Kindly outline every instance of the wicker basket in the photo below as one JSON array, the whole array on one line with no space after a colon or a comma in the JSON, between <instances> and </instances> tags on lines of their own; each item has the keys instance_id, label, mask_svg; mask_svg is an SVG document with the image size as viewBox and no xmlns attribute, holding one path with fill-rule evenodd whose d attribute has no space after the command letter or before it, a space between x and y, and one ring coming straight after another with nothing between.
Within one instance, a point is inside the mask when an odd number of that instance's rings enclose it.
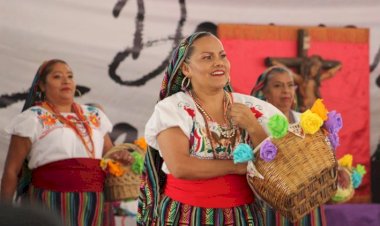
<instances>
[{"instance_id":1,"label":"wicker basket","mask_svg":"<svg viewBox=\"0 0 380 226\"><path fill-rule=\"evenodd\" d=\"M272 143L275 144L278 150L277 155L273 161L266 162L259 157L259 153L256 153L256 160L254 164L257 170L264 178L252 177L248 176L248 181L253 191L272 207L293 222L297 221L313 209L329 200L335 193L337 189L337 162L333 151L325 135L319 131L312 135L307 135L303 138L289 132L281 139L271 139Z\"/></svg>"},{"instance_id":2,"label":"wicker basket","mask_svg":"<svg viewBox=\"0 0 380 226\"><path fill-rule=\"evenodd\" d=\"M141 175L135 173L131 170L131 166L125 166L126 173L119 177L114 175L108 174L105 181L105 199L108 201L118 201L132 199L137 199L139 194L139 188L141 179ZM145 155L145 151L140 148L136 145L128 143L124 143L116 146L109 150L104 157L105 159L113 153L120 151L138 152L143 156Z\"/></svg>"}]
</instances>

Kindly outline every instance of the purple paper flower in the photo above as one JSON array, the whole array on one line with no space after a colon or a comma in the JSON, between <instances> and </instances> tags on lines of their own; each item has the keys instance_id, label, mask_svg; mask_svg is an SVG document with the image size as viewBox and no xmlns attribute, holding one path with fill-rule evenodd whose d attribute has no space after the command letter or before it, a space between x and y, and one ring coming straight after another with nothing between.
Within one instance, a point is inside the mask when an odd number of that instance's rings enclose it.
<instances>
[{"instance_id":1,"label":"purple paper flower","mask_svg":"<svg viewBox=\"0 0 380 226\"><path fill-rule=\"evenodd\" d=\"M328 115L328 119L325 121L324 126L330 134L338 133L340 129L341 129L343 125L342 118L340 113L337 113L335 110L330 112L326 115Z\"/></svg>"},{"instance_id":2,"label":"purple paper flower","mask_svg":"<svg viewBox=\"0 0 380 226\"><path fill-rule=\"evenodd\" d=\"M264 161L269 162L273 160L276 156L277 152L277 147L269 140L265 140L260 149L260 156Z\"/></svg>"},{"instance_id":3,"label":"purple paper flower","mask_svg":"<svg viewBox=\"0 0 380 226\"><path fill-rule=\"evenodd\" d=\"M336 150L336 148L340 145L339 141L339 137L337 133L330 133L328 136L328 138L334 150Z\"/></svg>"}]
</instances>

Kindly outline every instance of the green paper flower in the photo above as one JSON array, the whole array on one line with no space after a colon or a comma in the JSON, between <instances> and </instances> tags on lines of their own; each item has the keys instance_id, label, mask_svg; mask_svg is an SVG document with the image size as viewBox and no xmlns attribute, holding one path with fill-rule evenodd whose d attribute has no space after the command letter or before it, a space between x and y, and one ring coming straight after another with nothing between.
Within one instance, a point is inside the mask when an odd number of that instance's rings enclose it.
<instances>
[{"instance_id":1,"label":"green paper flower","mask_svg":"<svg viewBox=\"0 0 380 226\"><path fill-rule=\"evenodd\" d=\"M275 138L281 138L287 134L288 128L288 122L286 118L281 115L277 114L269 118L268 126L270 134Z\"/></svg>"},{"instance_id":2,"label":"green paper flower","mask_svg":"<svg viewBox=\"0 0 380 226\"><path fill-rule=\"evenodd\" d=\"M360 164L357 164L356 169L356 170L362 177L365 173L366 175L366 170L364 166Z\"/></svg>"},{"instance_id":3,"label":"green paper flower","mask_svg":"<svg viewBox=\"0 0 380 226\"><path fill-rule=\"evenodd\" d=\"M137 152L132 152L131 155L133 156L134 160L134 161L131 167L132 171L137 174L141 174L143 170L143 162L144 160L142 156Z\"/></svg>"}]
</instances>

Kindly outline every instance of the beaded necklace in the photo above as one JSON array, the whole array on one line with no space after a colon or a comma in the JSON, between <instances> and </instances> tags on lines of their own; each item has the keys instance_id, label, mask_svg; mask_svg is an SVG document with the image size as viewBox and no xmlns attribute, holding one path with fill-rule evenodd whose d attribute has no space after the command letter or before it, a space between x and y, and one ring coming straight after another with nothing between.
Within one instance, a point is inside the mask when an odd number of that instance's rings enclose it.
<instances>
[{"instance_id":1,"label":"beaded necklace","mask_svg":"<svg viewBox=\"0 0 380 226\"><path fill-rule=\"evenodd\" d=\"M68 126L69 128L73 129L76 134L80 139L85 147L86 151L91 158L95 158L94 149L94 143L92 137L92 130L88 122L83 114L83 112L81 108L78 104L74 103L72 104L72 108L75 114L79 120L78 120L84 127L88 137L89 137L89 141L86 141L84 137L76 125L70 120L66 118L56 109L54 105L48 102L42 102L41 105L43 107L55 115L59 121L63 124Z\"/></svg>"},{"instance_id":2,"label":"beaded necklace","mask_svg":"<svg viewBox=\"0 0 380 226\"><path fill-rule=\"evenodd\" d=\"M231 120L228 120L227 115L227 110L232 101L230 95L225 90L224 93L223 104L224 120L226 125L228 121L228 125L222 126L217 123L218 127L218 129L222 137L231 140L233 137L236 141L236 135L240 136L239 135L239 129L235 126L232 124ZM201 105L198 98L190 91L188 92L192 98L197 108L201 113L202 117L204 118L207 135L210 141L211 149L212 147L214 157L220 156L217 152L212 142L214 139L209 128L209 126L208 122L216 122L207 112Z\"/></svg>"}]
</instances>

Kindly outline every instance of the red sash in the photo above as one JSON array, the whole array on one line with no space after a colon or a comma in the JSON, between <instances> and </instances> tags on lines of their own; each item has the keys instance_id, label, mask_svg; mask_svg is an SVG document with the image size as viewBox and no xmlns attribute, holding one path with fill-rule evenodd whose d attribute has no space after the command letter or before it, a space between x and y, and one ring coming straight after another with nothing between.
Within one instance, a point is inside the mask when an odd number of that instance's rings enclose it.
<instances>
[{"instance_id":1,"label":"red sash","mask_svg":"<svg viewBox=\"0 0 380 226\"><path fill-rule=\"evenodd\" d=\"M171 198L176 201L194 206L206 208L226 208L238 206L251 203L254 201L254 196L249 186L245 175L230 175L202 180L186 180L178 179L169 174L167 176L167 181L164 193Z\"/></svg>"},{"instance_id":2,"label":"red sash","mask_svg":"<svg viewBox=\"0 0 380 226\"><path fill-rule=\"evenodd\" d=\"M75 158L71 159L61 160L46 164L37 168L32 171L32 183L34 187L61 192L102 192L105 178L105 172L100 167L100 160L85 158Z\"/></svg>"}]
</instances>

